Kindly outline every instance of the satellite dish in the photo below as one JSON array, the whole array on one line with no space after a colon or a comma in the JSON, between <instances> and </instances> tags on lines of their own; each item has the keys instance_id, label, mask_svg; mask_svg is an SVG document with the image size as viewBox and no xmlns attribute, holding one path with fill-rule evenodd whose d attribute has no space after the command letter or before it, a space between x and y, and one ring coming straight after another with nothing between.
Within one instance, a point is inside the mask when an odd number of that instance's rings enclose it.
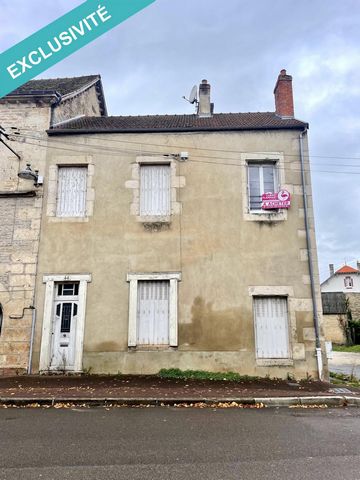
<instances>
[{"instance_id":1,"label":"satellite dish","mask_svg":"<svg viewBox=\"0 0 360 480\"><path fill-rule=\"evenodd\" d=\"M195 104L193 103L197 102L197 87L198 86L194 85L191 91L189 98L189 101L191 104Z\"/></svg>"}]
</instances>

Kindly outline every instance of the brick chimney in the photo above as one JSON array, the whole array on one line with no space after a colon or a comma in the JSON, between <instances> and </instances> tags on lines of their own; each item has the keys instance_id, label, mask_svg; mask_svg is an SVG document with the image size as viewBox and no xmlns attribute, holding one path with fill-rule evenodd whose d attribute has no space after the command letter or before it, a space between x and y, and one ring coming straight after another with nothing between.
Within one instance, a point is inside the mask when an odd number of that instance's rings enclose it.
<instances>
[{"instance_id":1,"label":"brick chimney","mask_svg":"<svg viewBox=\"0 0 360 480\"><path fill-rule=\"evenodd\" d=\"M199 87L199 93L198 112L197 112L199 117L211 117L213 112L213 104L211 103L210 96L211 87L209 83L204 79L201 83Z\"/></svg>"},{"instance_id":2,"label":"brick chimney","mask_svg":"<svg viewBox=\"0 0 360 480\"><path fill-rule=\"evenodd\" d=\"M329 264L329 268L330 276L334 275L334 264Z\"/></svg>"},{"instance_id":3,"label":"brick chimney","mask_svg":"<svg viewBox=\"0 0 360 480\"><path fill-rule=\"evenodd\" d=\"M358 260L357 263L357 268L360 272L360 260Z\"/></svg>"},{"instance_id":4,"label":"brick chimney","mask_svg":"<svg viewBox=\"0 0 360 480\"><path fill-rule=\"evenodd\" d=\"M293 91L292 88L292 76L287 74L285 69L282 69L278 77L277 82L274 89L275 101L276 114L282 117L294 117Z\"/></svg>"}]
</instances>

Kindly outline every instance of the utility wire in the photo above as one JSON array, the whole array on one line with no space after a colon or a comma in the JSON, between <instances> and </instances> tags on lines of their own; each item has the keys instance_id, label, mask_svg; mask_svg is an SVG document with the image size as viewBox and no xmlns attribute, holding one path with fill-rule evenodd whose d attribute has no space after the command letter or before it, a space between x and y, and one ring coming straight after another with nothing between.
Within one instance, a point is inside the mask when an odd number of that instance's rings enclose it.
<instances>
[{"instance_id":1,"label":"utility wire","mask_svg":"<svg viewBox=\"0 0 360 480\"><path fill-rule=\"evenodd\" d=\"M132 154L140 153L139 151L133 150L123 150L100 146L97 147L83 144L79 144L66 142L62 142L62 144L69 145L74 145L81 148L87 148L86 153L90 154L97 150L103 155L105 150L106 155L117 156L121 153ZM57 147L48 143L47 139L36 139L37 142L45 141L48 144L44 145L28 141L27 138L33 139L30 137L25 137L24 135L25 143L47 149L54 149L64 151L78 152L79 153L84 152L84 150L77 150L73 148ZM217 165L241 167L245 166L245 163L238 163L213 161L197 160L198 156L196 156L186 161L191 162ZM360 175L360 172L352 171L321 170L309 169L305 169L306 173L324 173L331 174L354 175ZM280 169L292 172L301 172L301 169L284 167L280 166ZM146 153L154 155L167 155L171 156L173 154L164 154L164 152L145 152ZM218 157L220 160L229 160L226 158ZM206 157L202 156L201 158L209 158L211 159L216 157ZM237 159L228 159L232 161ZM144 153L144 149L140 151ZM327 166L331 168L331 165Z\"/></svg>"},{"instance_id":2,"label":"utility wire","mask_svg":"<svg viewBox=\"0 0 360 480\"><path fill-rule=\"evenodd\" d=\"M201 147L179 145L175 145L158 143L149 143L139 142L128 140L118 140L110 138L106 138L101 137L91 134L90 139L95 139L104 141L108 142L123 143L135 144L139 145L158 146L171 148L199 150L216 152L229 153L242 153L267 154L270 152L258 151L241 151L237 150L221 149ZM354 160L359 160L360 162L360 157L346 156L317 155L316 155L311 154L309 155L304 155L313 158L335 159ZM38 130L21 128L22 131L36 132L44 134L44 131L40 131ZM285 153L283 154L287 156L299 157L299 154ZM121 134L134 134L131 132L121 132ZM111 133L111 132L104 134L108 137ZM197 132L189 132L192 133L199 133ZM172 133L177 133L175 132L169 132ZM115 132L112 134L117 134Z\"/></svg>"},{"instance_id":3,"label":"utility wire","mask_svg":"<svg viewBox=\"0 0 360 480\"><path fill-rule=\"evenodd\" d=\"M129 153L139 152L139 150L133 149L123 149L119 150L112 147L107 146L86 144L75 142L60 140L50 140L50 141L46 138L40 138L36 136L26 135L17 134L16 138L20 137L23 138L27 138L39 141L48 142L49 148L52 148L53 143L59 144L72 145L79 147L84 147L100 150L112 151L116 152ZM338 164L332 163L322 164L318 164L314 162L311 162L312 165L321 167L326 166L331 168L335 167L348 168L360 168L360 164ZM226 157L212 156L196 154L195 158L202 158L224 160L236 160L236 158L230 157ZM141 152L142 154L146 153L150 155L164 155L164 152L157 151L143 150L141 147ZM283 159L284 163L294 164L296 162ZM260 154L260 152L247 152L248 153L256 154ZM142 147L144 145L153 145L151 144L138 144ZM267 152L268 155L275 155ZM266 151L261 153L266 155ZM241 152L237 152L245 154L246 152ZM165 144L162 146L167 147ZM118 143L122 143L117 141L116 141ZM189 149L192 147L188 147ZM287 154L283 154L284 156Z\"/></svg>"}]
</instances>

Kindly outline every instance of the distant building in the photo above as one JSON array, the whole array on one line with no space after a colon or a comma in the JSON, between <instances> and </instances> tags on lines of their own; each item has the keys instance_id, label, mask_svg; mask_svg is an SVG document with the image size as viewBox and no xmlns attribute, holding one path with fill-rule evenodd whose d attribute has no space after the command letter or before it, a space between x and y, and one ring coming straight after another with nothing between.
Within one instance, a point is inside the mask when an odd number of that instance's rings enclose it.
<instances>
[{"instance_id":1,"label":"distant building","mask_svg":"<svg viewBox=\"0 0 360 480\"><path fill-rule=\"evenodd\" d=\"M360 262L357 262L357 268L345 265L335 271L333 263L329 265L329 271L330 275L321 285L323 313L324 317L323 322L325 339L337 343L344 343L346 340L343 327L342 326L346 319L346 310L350 309L353 320L360 319Z\"/></svg>"}]
</instances>

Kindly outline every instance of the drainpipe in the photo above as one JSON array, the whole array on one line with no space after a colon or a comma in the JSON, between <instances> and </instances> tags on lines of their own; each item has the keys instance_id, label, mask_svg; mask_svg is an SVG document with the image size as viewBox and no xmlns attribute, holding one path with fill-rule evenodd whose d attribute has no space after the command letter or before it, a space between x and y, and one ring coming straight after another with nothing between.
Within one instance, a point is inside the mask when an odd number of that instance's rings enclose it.
<instances>
[{"instance_id":1,"label":"drainpipe","mask_svg":"<svg viewBox=\"0 0 360 480\"><path fill-rule=\"evenodd\" d=\"M306 187L305 168L304 166L303 137L307 130L305 130L299 134L301 168L301 174L303 198L304 212L305 223L306 239L308 254L308 259L310 279L313 311L313 320L315 332L316 346L316 355L318 371L319 380L323 381L323 366L321 346L320 342L319 325L317 303L316 297L314 276L312 252L309 224L308 215L308 209Z\"/></svg>"},{"instance_id":2,"label":"drainpipe","mask_svg":"<svg viewBox=\"0 0 360 480\"><path fill-rule=\"evenodd\" d=\"M28 366L27 373L30 375L32 372L32 362L33 350L34 336L35 332L36 314L36 310L37 309L33 308L32 313L32 323L31 328L30 347L29 353Z\"/></svg>"}]
</instances>

